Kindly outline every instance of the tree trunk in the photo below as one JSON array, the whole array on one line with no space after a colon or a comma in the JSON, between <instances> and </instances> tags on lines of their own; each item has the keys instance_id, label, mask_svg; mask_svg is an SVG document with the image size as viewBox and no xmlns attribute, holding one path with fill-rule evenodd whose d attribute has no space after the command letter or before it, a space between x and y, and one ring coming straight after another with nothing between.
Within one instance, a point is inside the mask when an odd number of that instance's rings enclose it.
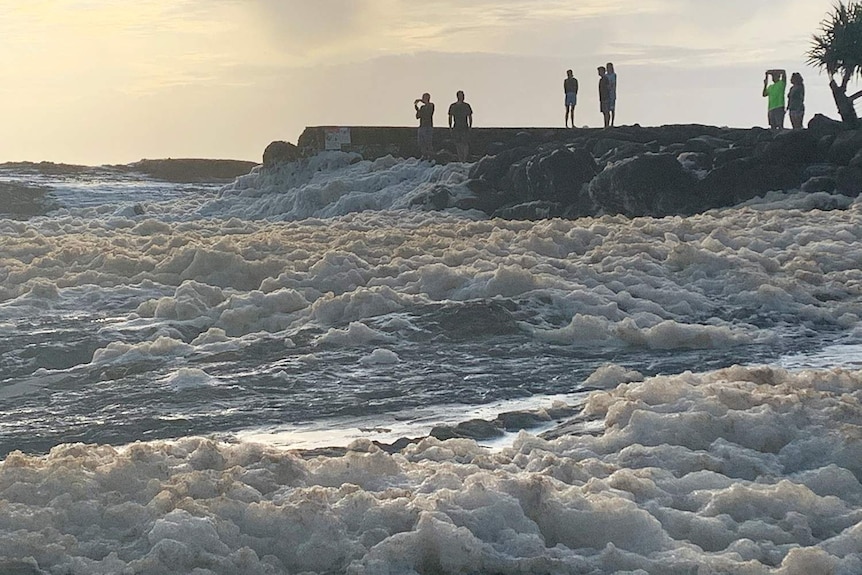
<instances>
[{"instance_id":1,"label":"tree trunk","mask_svg":"<svg viewBox=\"0 0 862 575\"><path fill-rule=\"evenodd\" d=\"M851 129L858 129L860 123L855 108L853 100L846 95L846 87L839 86L833 79L830 83L830 87L839 113L846 126Z\"/></svg>"}]
</instances>

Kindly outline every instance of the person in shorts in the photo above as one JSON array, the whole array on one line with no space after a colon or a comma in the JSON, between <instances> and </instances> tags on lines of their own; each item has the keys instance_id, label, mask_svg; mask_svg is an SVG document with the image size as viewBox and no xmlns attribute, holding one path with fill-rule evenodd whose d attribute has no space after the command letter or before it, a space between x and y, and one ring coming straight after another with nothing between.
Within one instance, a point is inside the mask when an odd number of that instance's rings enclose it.
<instances>
[{"instance_id":1,"label":"person in shorts","mask_svg":"<svg viewBox=\"0 0 862 575\"><path fill-rule=\"evenodd\" d=\"M465 96L464 92L459 90L456 94L456 102L451 104L448 111L449 126L455 144L457 157L460 162L466 162L469 156L469 137L472 126L472 118L473 112L469 103L465 102Z\"/></svg>"},{"instance_id":2,"label":"person in shorts","mask_svg":"<svg viewBox=\"0 0 862 575\"><path fill-rule=\"evenodd\" d=\"M804 102L805 98L805 88L803 78L798 72L792 74L790 80L791 86L787 95L787 109L793 130L803 129L805 108Z\"/></svg>"},{"instance_id":3,"label":"person in shorts","mask_svg":"<svg viewBox=\"0 0 862 575\"><path fill-rule=\"evenodd\" d=\"M613 127L615 123L615 108L617 93L617 75L615 72L613 63L609 62L606 65L606 76L608 80L609 103L608 107L610 116L609 117L609 126Z\"/></svg>"},{"instance_id":4,"label":"person in shorts","mask_svg":"<svg viewBox=\"0 0 862 575\"><path fill-rule=\"evenodd\" d=\"M785 107L786 75L786 71L782 69L774 69L766 71L764 80L762 96L768 98L768 120L770 128L774 130L784 129ZM772 84L768 84L770 75L772 79Z\"/></svg>"},{"instance_id":5,"label":"person in shorts","mask_svg":"<svg viewBox=\"0 0 862 575\"><path fill-rule=\"evenodd\" d=\"M575 128L575 108L577 104L578 87L578 80L573 76L573 72L571 69L567 71L567 76L564 80L564 93L566 113L565 120L565 126L569 128L569 121L571 118L571 127Z\"/></svg>"},{"instance_id":6,"label":"person in shorts","mask_svg":"<svg viewBox=\"0 0 862 575\"><path fill-rule=\"evenodd\" d=\"M418 144L422 160L423 159L429 160L433 159L433 115L435 110L435 106L431 101L431 97L429 93L424 93L421 98L414 101L414 108L416 112L416 117L419 121L418 136Z\"/></svg>"},{"instance_id":7,"label":"person in shorts","mask_svg":"<svg viewBox=\"0 0 862 575\"><path fill-rule=\"evenodd\" d=\"M599 93L600 110L604 118L604 126L605 128L609 127L610 123L611 104L610 99L610 87L605 66L599 66L597 70L600 78L598 87Z\"/></svg>"}]
</instances>

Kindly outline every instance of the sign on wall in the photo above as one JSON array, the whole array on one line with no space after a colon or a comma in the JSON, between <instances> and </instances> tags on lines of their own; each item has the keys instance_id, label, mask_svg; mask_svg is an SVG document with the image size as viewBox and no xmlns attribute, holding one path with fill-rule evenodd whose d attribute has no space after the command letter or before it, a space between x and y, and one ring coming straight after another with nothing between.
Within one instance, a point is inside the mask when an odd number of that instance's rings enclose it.
<instances>
[{"instance_id":1,"label":"sign on wall","mask_svg":"<svg viewBox=\"0 0 862 575\"><path fill-rule=\"evenodd\" d=\"M341 150L343 145L350 144L351 142L350 128L344 127L329 127L324 128L325 138L325 150Z\"/></svg>"}]
</instances>

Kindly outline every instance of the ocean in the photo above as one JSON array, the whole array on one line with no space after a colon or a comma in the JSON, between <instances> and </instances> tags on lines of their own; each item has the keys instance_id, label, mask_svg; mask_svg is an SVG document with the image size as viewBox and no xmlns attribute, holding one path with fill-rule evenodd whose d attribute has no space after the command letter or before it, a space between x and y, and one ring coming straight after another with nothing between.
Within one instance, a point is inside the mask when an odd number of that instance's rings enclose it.
<instances>
[{"instance_id":1,"label":"ocean","mask_svg":"<svg viewBox=\"0 0 862 575\"><path fill-rule=\"evenodd\" d=\"M862 201L839 195L780 190L738 206L685 217L514 221L490 219L480 212L430 209L428 198L443 188L456 198L468 195L468 164L438 164L388 157L367 161L352 153L329 152L273 169L256 168L232 182L172 183L115 167L0 164L0 189L39 199L0 222L0 573L99 574L612 574L850 575L862 571Z\"/></svg>"}]
</instances>

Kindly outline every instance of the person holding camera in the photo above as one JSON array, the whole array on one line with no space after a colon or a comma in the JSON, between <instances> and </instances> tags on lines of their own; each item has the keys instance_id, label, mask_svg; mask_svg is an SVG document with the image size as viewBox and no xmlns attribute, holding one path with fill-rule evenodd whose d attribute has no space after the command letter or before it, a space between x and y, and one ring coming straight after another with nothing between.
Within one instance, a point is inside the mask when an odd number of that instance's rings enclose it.
<instances>
[{"instance_id":1,"label":"person holding camera","mask_svg":"<svg viewBox=\"0 0 862 575\"><path fill-rule=\"evenodd\" d=\"M785 109L786 71L782 69L766 70L764 79L762 96L768 98L768 120L770 128L774 130L784 129ZM770 75L772 79L772 84L768 84Z\"/></svg>"},{"instance_id":2,"label":"person holding camera","mask_svg":"<svg viewBox=\"0 0 862 575\"><path fill-rule=\"evenodd\" d=\"M418 136L418 142L421 158L428 160L433 159L433 117L435 106L431 101L431 97L429 93L424 93L421 98L414 101L414 108L416 112L416 117L419 121Z\"/></svg>"}]
</instances>

